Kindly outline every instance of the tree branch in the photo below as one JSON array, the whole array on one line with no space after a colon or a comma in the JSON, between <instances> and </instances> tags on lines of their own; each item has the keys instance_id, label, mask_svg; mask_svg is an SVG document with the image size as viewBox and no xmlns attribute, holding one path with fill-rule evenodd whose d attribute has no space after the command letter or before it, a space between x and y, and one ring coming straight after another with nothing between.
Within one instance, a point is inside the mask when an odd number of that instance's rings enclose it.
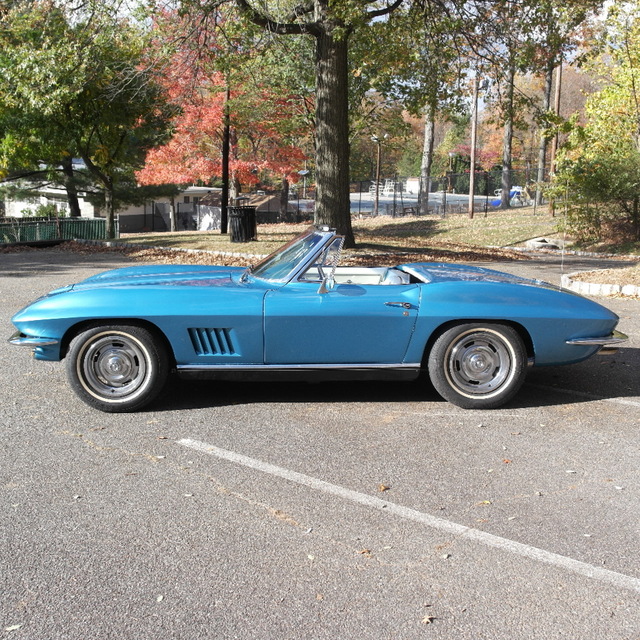
<instances>
[{"instance_id":1,"label":"tree branch","mask_svg":"<svg viewBox=\"0 0 640 640\"><path fill-rule=\"evenodd\" d=\"M49 174L49 170L36 170L32 171L19 171L12 173L4 178L0 179L0 184L2 184L25 179L28 178L33 178L37 176L45 176Z\"/></svg>"},{"instance_id":2,"label":"tree branch","mask_svg":"<svg viewBox=\"0 0 640 640\"><path fill-rule=\"evenodd\" d=\"M396 0L392 4L385 8L380 9L368 12L366 16L370 19L373 19L382 16L386 15L393 12L396 9L402 4L403 0Z\"/></svg>"},{"instance_id":3,"label":"tree branch","mask_svg":"<svg viewBox=\"0 0 640 640\"><path fill-rule=\"evenodd\" d=\"M315 22L307 23L279 22L272 19L256 9L246 0L235 0L238 7L241 12L248 20L272 33L283 35L299 35L309 33L315 35L319 35L320 31L319 25Z\"/></svg>"},{"instance_id":4,"label":"tree branch","mask_svg":"<svg viewBox=\"0 0 640 640\"><path fill-rule=\"evenodd\" d=\"M314 11L314 4L313 0L308 0L307 2L301 3L294 8L286 19L287 23L292 23L301 16L309 14Z\"/></svg>"}]
</instances>

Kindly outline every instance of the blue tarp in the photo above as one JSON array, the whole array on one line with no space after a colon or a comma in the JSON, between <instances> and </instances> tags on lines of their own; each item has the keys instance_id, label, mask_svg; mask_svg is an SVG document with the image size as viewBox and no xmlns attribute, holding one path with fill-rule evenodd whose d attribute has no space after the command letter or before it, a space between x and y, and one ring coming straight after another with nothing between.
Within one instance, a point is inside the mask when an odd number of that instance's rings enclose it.
<instances>
[{"instance_id":1,"label":"blue tarp","mask_svg":"<svg viewBox=\"0 0 640 640\"><path fill-rule=\"evenodd\" d=\"M522 189L518 187L516 188L511 189L509 196L509 200L511 200L514 196L519 195L521 195L522 191ZM497 199L490 201L491 206L500 206L501 202L501 198L497 198Z\"/></svg>"}]
</instances>

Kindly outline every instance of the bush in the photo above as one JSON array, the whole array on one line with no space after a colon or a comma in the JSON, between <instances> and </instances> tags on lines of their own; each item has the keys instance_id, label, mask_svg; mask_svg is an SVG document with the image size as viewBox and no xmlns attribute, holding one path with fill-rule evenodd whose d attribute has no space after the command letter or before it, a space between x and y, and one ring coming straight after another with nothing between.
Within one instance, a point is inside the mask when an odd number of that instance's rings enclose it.
<instances>
[{"instance_id":1,"label":"bush","mask_svg":"<svg viewBox=\"0 0 640 640\"><path fill-rule=\"evenodd\" d=\"M52 203L47 204L41 204L33 209L30 208L21 210L22 217L35 217L48 218L65 217L65 211L59 211L56 205Z\"/></svg>"}]
</instances>

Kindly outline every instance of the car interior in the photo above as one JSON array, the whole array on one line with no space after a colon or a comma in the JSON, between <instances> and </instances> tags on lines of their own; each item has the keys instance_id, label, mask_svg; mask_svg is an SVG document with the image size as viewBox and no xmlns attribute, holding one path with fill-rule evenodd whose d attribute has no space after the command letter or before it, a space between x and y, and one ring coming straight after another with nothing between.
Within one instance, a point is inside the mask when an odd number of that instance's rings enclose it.
<instances>
[{"instance_id":1,"label":"car interior","mask_svg":"<svg viewBox=\"0 0 640 640\"><path fill-rule=\"evenodd\" d=\"M336 284L373 285L397 285L410 284L410 275L396 268L390 267L336 267L333 274L333 278ZM300 281L309 282L320 282L322 279L319 269L315 265L310 268L300 277Z\"/></svg>"}]
</instances>

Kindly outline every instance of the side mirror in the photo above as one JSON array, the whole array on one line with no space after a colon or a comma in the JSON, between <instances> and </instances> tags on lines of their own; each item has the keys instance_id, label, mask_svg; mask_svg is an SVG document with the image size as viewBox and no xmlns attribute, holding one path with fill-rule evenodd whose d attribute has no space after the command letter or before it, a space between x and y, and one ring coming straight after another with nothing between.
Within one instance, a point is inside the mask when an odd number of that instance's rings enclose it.
<instances>
[{"instance_id":1,"label":"side mirror","mask_svg":"<svg viewBox=\"0 0 640 640\"><path fill-rule=\"evenodd\" d=\"M323 272L326 268L328 270L328 274L323 277L318 293L323 294L328 293L335 285L334 274L339 261L341 252L344 242L344 236L337 236L331 243L326 251L323 262Z\"/></svg>"},{"instance_id":2,"label":"side mirror","mask_svg":"<svg viewBox=\"0 0 640 640\"><path fill-rule=\"evenodd\" d=\"M331 276L326 276L322 281L318 290L318 294L325 294L332 290L335 285L335 279Z\"/></svg>"}]
</instances>

